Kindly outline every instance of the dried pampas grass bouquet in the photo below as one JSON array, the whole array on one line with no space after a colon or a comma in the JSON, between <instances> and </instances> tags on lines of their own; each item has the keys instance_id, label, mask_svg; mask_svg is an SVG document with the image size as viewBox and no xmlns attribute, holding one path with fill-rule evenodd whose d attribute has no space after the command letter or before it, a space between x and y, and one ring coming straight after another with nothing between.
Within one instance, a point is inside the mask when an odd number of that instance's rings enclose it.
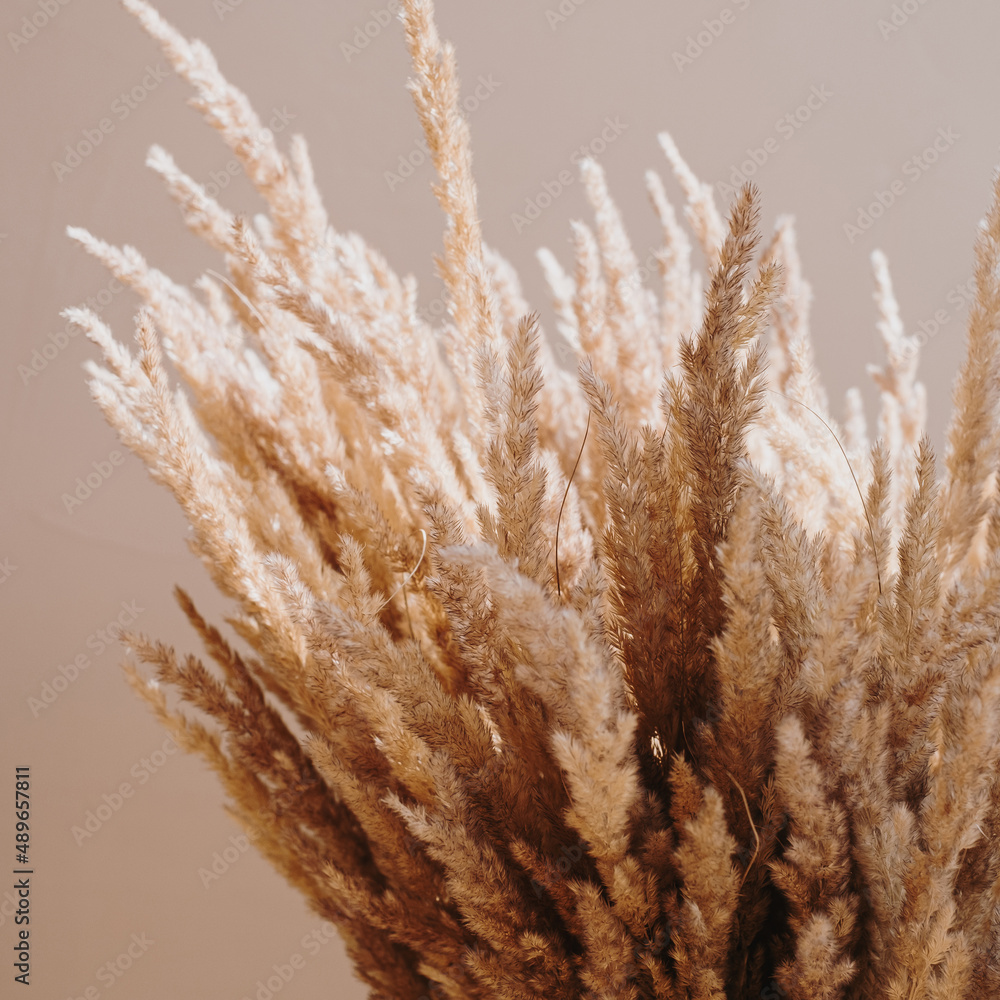
<instances>
[{"instance_id":1,"label":"dried pampas grass bouquet","mask_svg":"<svg viewBox=\"0 0 1000 1000\"><path fill-rule=\"evenodd\" d=\"M595 223L573 225L571 269L542 254L559 328L543 336L508 263L483 244L452 49L438 39L430 0L403 0L401 15L414 72L410 88L438 178L435 193L447 223L439 266L447 289L448 321L435 330L416 313L417 289L359 237L330 227L300 137L283 153L201 43L187 41L142 0L125 2L165 52L270 209L254 226L226 211L157 147L149 156L191 228L225 259L187 290L142 259L75 229L71 235L144 299L131 351L89 310L68 312L104 353L89 369L92 395L112 426L181 505L193 528L192 545L235 610L228 638L176 593L208 656L204 661L133 633L128 678L179 743L217 771L231 810L272 865L339 929L359 975L379 1000L738 998L936 1000L1000 997L1000 492L996 488L1000 378L1000 180L975 242L975 300L941 473L925 436L917 341L903 332L883 258L874 259L887 364L873 373L882 392L877 441L869 444L857 391L838 423L814 369L807 329L807 295L789 222L761 241L755 189L744 187L724 217L664 134L661 146L687 197L686 220L710 267L705 278L692 268L692 247L655 171L645 178L663 232L658 295L635 280L638 265L598 164L579 164Z\"/></svg>"}]
</instances>

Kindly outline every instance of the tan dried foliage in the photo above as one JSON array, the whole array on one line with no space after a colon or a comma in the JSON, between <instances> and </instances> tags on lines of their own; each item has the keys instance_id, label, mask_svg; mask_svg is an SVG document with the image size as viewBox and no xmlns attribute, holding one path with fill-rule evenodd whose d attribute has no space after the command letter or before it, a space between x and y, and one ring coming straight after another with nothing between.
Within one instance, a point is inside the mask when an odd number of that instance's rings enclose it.
<instances>
[{"instance_id":1,"label":"tan dried foliage","mask_svg":"<svg viewBox=\"0 0 1000 1000\"><path fill-rule=\"evenodd\" d=\"M581 164L597 226L575 225L572 268L544 253L563 345L579 362L568 372L524 305L512 268L482 241L453 51L437 37L430 0L404 0L402 18L414 68L411 90L439 179L434 191L447 220L440 269L448 293L449 321L434 330L416 314L416 288L361 239L329 225L301 137L283 154L202 44L185 40L142 0L125 1L197 94L194 102L241 162L270 211L252 226L219 205L159 148L149 156L191 228L224 258L190 289L176 285L130 248L116 249L77 229L72 235L144 299L131 352L89 311L69 311L105 355L89 367L93 396L116 432L178 500L193 528L191 545L234 608L232 641L206 622L181 590L177 597L211 658L206 663L136 634L128 641L157 683L129 664L130 680L181 744L218 772L232 813L316 912L338 924L359 975L379 998L756 998L938 1000L1000 996L1000 500L994 487L1000 448L1000 179L975 247L976 296L941 477L923 429L926 400L915 374L918 343L905 335L882 256L873 260L887 367L872 369L883 397L878 440L870 445L854 392L838 425L812 363L805 284L789 219L759 248L757 191L745 187L724 219L666 134L660 140L688 201L686 215L710 268L703 280L659 176L646 179L663 230L662 295L635 285L636 259L597 163ZM159 682L178 692L188 711L175 708Z\"/></svg>"}]
</instances>

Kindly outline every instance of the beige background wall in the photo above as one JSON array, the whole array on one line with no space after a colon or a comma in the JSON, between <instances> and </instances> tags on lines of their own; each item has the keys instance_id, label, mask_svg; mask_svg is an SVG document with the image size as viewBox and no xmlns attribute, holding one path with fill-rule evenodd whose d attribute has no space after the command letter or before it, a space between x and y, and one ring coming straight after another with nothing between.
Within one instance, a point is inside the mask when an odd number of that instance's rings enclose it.
<instances>
[{"instance_id":1,"label":"beige background wall","mask_svg":"<svg viewBox=\"0 0 1000 1000\"><path fill-rule=\"evenodd\" d=\"M302 939L320 925L295 895L254 853L231 850L229 870L206 885L199 875L236 835L214 780L196 760L162 752L164 735L121 678L119 647L104 649L99 631L133 603L139 628L189 651L197 647L169 593L178 581L218 620L224 609L184 544L185 524L133 457L111 464L117 441L89 400L80 363L97 352L79 337L61 339L58 309L94 297L122 338L130 335L131 295L111 293L107 276L63 235L66 224L84 225L110 241L132 243L175 278L189 280L214 260L183 230L175 209L142 161L150 143L161 142L195 178L208 180L231 160L226 148L184 103L190 95L140 29L112 0L5 0L1 7L0 281L4 318L0 358L0 734L0 873L13 868L13 768L32 766L32 981L44 998L248 998L297 952L306 963L280 991L281 999L361 996L337 942L305 945ZM865 382L864 365L881 360L871 299L870 251L879 246L888 253L908 328L939 315L923 361L934 440L940 447L967 314L959 289L969 278L975 225L986 207L1000 142L1000 7L989 0L837 0L699 0L683 4L632 0L439 0L439 27L457 46L466 91L492 81L471 120L485 236L520 269L528 295L553 325L533 251L543 243L568 260L568 221L585 213L578 180L520 233L513 220L613 118L624 128L600 157L642 259L658 236L641 181L646 166L666 169L654 137L669 128L693 168L706 180L722 181L757 148L766 226L784 211L797 216L804 267L813 285L816 353L837 410L846 386ZM442 229L426 163L392 190L385 175L416 149L419 132L404 86L409 71L399 26L384 22L384 1L164 0L160 8L184 33L203 38L265 118L283 110L307 138L335 225L361 231L401 271L418 275L425 305L439 294L431 263ZM843 228L896 179L904 186L894 205L853 242ZM125 782L133 792L94 834L78 843L71 831ZM67 172L53 168L88 131L110 116L113 126L93 152ZM68 510L62 496L97 463L111 474L85 502ZM11 919L0 922L0 996L14 996ZM99 969L126 952L133 936L150 943L120 979ZM228 205L251 212L260 204L240 178L222 194ZM40 700L63 666L87 662L49 705ZM941 134L952 136L925 172L912 161ZM813 106L795 128L781 123L812 95ZM25 17L43 25L23 45L17 40ZM136 86L147 91L131 109L118 96ZM345 49L367 25L372 36L364 49ZM14 877L0 874L0 902ZM871 419L876 395L865 386Z\"/></svg>"}]
</instances>

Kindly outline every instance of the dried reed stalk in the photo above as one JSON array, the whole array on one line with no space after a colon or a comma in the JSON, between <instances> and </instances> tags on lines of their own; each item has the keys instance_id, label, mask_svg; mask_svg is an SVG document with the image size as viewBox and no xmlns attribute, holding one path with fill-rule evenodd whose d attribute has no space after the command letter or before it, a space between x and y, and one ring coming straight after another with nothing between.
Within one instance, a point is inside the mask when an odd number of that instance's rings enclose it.
<instances>
[{"instance_id":1,"label":"dried reed stalk","mask_svg":"<svg viewBox=\"0 0 1000 1000\"><path fill-rule=\"evenodd\" d=\"M218 772L232 813L316 912L337 923L359 974L376 998L881 998L901 1000L1000 997L1000 654L1000 499L993 485L1000 451L1000 178L976 245L976 294L941 477L926 438L916 342L904 334L883 258L874 259L886 368L873 370L883 396L878 441L869 446L855 393L838 426L810 358L808 298L788 220L758 253L756 191L744 188L725 222L666 134L660 141L688 198L687 217L710 266L706 284L692 267L691 246L655 172L646 179L664 234L661 297L636 284L637 262L596 162L581 164L597 227L575 225L572 271L544 255L563 341L580 361L575 375L558 366L505 261L483 244L452 48L438 39L429 0L404 0L402 18L415 72L410 87L439 179L435 192L447 220L441 262L450 320L436 331L416 315L417 291L360 238L329 226L301 137L283 154L202 44L185 40L142 0L124 0L198 94L194 102L234 152L270 210L254 227L227 212L157 147L149 155L191 228L224 257L227 276L209 270L190 292L147 264L134 248L116 249L77 229L71 235L144 299L132 354L91 311L69 311L105 355L89 368L93 395L112 427L177 499L193 526L192 546L237 611L230 621L242 653L177 593L214 666L135 633L126 640L158 680L128 677L177 740ZM170 708L162 683L176 690L195 714ZM187 388L174 388L163 354Z\"/></svg>"}]
</instances>

